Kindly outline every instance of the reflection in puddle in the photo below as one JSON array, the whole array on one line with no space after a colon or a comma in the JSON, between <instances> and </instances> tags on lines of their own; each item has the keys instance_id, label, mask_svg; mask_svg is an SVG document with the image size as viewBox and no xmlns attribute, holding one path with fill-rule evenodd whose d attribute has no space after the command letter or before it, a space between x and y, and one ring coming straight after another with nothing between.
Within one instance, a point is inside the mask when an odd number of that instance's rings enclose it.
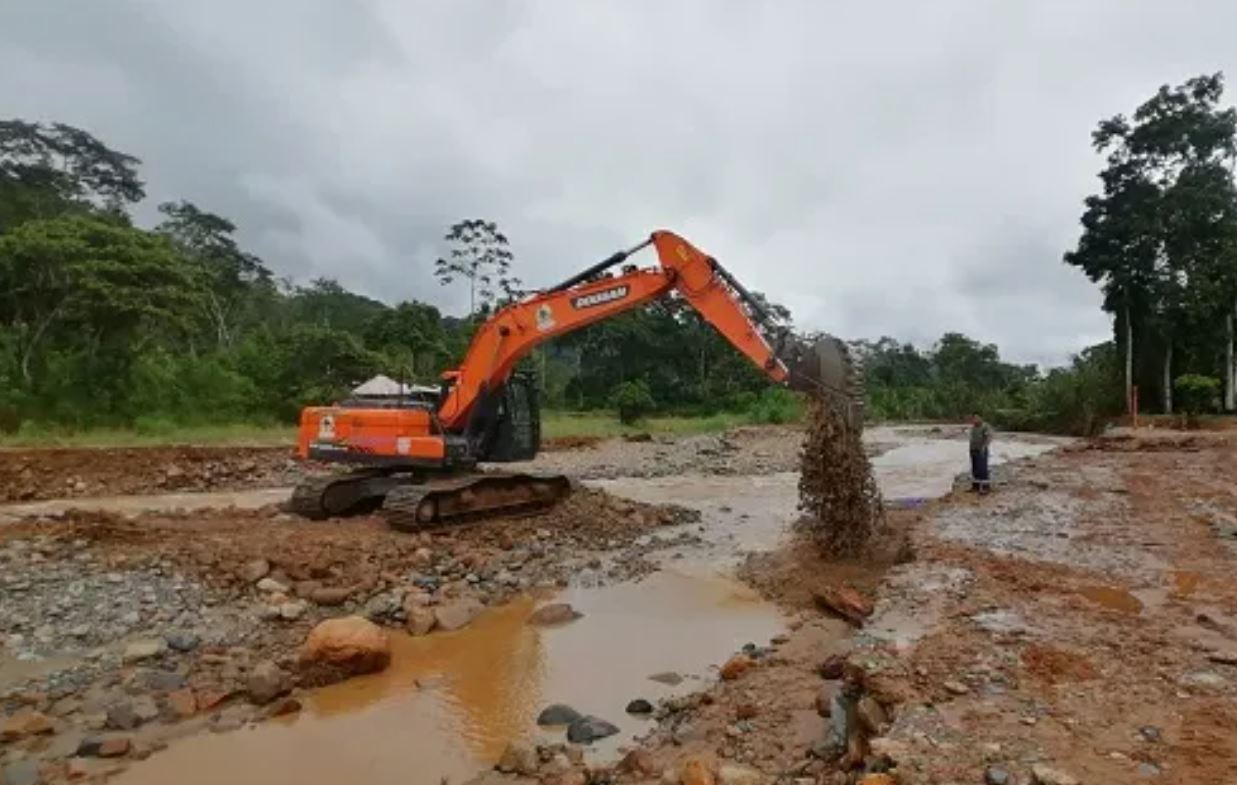
<instances>
[{"instance_id":1,"label":"reflection in puddle","mask_svg":"<svg viewBox=\"0 0 1237 785\"><path fill-rule=\"evenodd\" d=\"M719 578L703 579L662 571L637 584L569 590L560 596L586 615L577 621L558 628L538 629L524 624L535 603L528 598L488 612L463 631L417 638L395 635L393 664L385 673L358 678L308 694L301 716L231 733L185 738L116 779L121 785L219 783L267 785L349 782L437 785L444 776L458 783L495 761L510 740L539 736L533 719L550 702L564 702L618 724L622 732L599 745L597 753L606 754L645 730L645 721L625 715L624 706L636 696L652 700L696 687L691 678L676 690L648 679L649 674L669 670L704 679L716 678L709 669L747 642L764 643L782 628L778 612L741 585ZM562 731L540 733L562 739Z\"/></svg>"}]
</instances>

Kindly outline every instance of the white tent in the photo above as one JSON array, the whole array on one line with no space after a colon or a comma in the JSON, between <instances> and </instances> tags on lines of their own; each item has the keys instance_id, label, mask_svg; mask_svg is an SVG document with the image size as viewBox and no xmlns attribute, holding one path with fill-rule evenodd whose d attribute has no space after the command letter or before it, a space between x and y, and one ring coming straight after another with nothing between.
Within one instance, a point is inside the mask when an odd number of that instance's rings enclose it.
<instances>
[{"instance_id":1,"label":"white tent","mask_svg":"<svg viewBox=\"0 0 1237 785\"><path fill-rule=\"evenodd\" d=\"M419 394L437 393L437 388L428 386L403 384L384 375L378 374L352 390L353 395L360 397L395 397Z\"/></svg>"}]
</instances>

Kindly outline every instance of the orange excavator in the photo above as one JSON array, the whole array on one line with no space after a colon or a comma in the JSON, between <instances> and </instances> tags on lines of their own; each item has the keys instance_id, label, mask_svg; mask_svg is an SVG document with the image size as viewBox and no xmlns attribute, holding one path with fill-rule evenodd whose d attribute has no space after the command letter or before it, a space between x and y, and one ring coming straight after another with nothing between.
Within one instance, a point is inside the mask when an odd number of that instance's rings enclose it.
<instances>
[{"instance_id":1,"label":"orange excavator","mask_svg":"<svg viewBox=\"0 0 1237 785\"><path fill-rule=\"evenodd\" d=\"M478 471L479 465L531 460L540 448L540 412L535 382L515 368L538 344L676 292L737 349L779 384L798 390L830 395L861 420L861 385L844 343L827 335L808 343L792 338L786 329L776 330L764 308L719 262L670 231L656 231L644 242L613 255L556 286L528 296L497 311L479 327L459 368L442 373L442 386L431 396L409 396L381 404L356 399L302 410L297 450L301 459L349 465L345 472L307 479L293 491L289 509L304 517L316 519L378 511L397 529L413 531L547 509L571 492L566 476ZM660 265L646 268L623 264L633 255L652 245Z\"/></svg>"}]
</instances>

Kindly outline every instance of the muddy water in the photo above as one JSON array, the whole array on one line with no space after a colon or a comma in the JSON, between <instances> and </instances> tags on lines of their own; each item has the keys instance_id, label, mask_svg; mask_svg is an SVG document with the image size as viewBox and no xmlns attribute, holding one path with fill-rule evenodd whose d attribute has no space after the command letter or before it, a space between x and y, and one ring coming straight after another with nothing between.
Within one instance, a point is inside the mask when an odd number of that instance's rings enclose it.
<instances>
[{"instance_id":1,"label":"muddy water","mask_svg":"<svg viewBox=\"0 0 1237 785\"><path fill-rule=\"evenodd\" d=\"M266 785L347 782L437 785L444 776L457 783L495 762L508 742L519 738L562 737L562 731L539 731L534 717L547 703L564 702L617 724L622 732L597 746L594 755L607 755L645 729L646 721L626 715L624 708L632 698L656 699L717 677L711 667L747 642L764 643L783 627L779 614L744 587L719 577L706 580L665 570L639 583L592 589L568 589L559 596L586 615L565 627L538 629L524 623L536 604L529 598L489 612L461 632L417 638L397 636L392 666L384 673L353 680L311 693L300 716L222 735L204 735L181 740L114 781L126 785L221 783ZM674 689L647 678L664 670L682 673L688 680Z\"/></svg>"},{"instance_id":2,"label":"muddy water","mask_svg":"<svg viewBox=\"0 0 1237 785\"><path fill-rule=\"evenodd\" d=\"M865 442L895 445L871 460L883 497L890 502L937 498L948 494L958 473L969 472L969 448L966 439L946 434L938 434L927 428L879 427L865 432ZM1026 437L997 433L990 450L990 464L995 465L1012 460L1038 455L1060 446L1070 440L1048 437Z\"/></svg>"}]
</instances>

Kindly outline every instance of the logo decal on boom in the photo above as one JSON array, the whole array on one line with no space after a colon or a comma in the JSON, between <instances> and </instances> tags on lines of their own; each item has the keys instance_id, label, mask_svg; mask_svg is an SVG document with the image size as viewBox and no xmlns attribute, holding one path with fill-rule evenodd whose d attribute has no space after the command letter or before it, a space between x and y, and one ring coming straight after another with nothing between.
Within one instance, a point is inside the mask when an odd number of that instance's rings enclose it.
<instances>
[{"instance_id":1,"label":"logo decal on boom","mask_svg":"<svg viewBox=\"0 0 1237 785\"><path fill-rule=\"evenodd\" d=\"M609 303L626 297L629 292L629 286L624 285L573 298L572 304L575 309L583 309Z\"/></svg>"}]
</instances>

